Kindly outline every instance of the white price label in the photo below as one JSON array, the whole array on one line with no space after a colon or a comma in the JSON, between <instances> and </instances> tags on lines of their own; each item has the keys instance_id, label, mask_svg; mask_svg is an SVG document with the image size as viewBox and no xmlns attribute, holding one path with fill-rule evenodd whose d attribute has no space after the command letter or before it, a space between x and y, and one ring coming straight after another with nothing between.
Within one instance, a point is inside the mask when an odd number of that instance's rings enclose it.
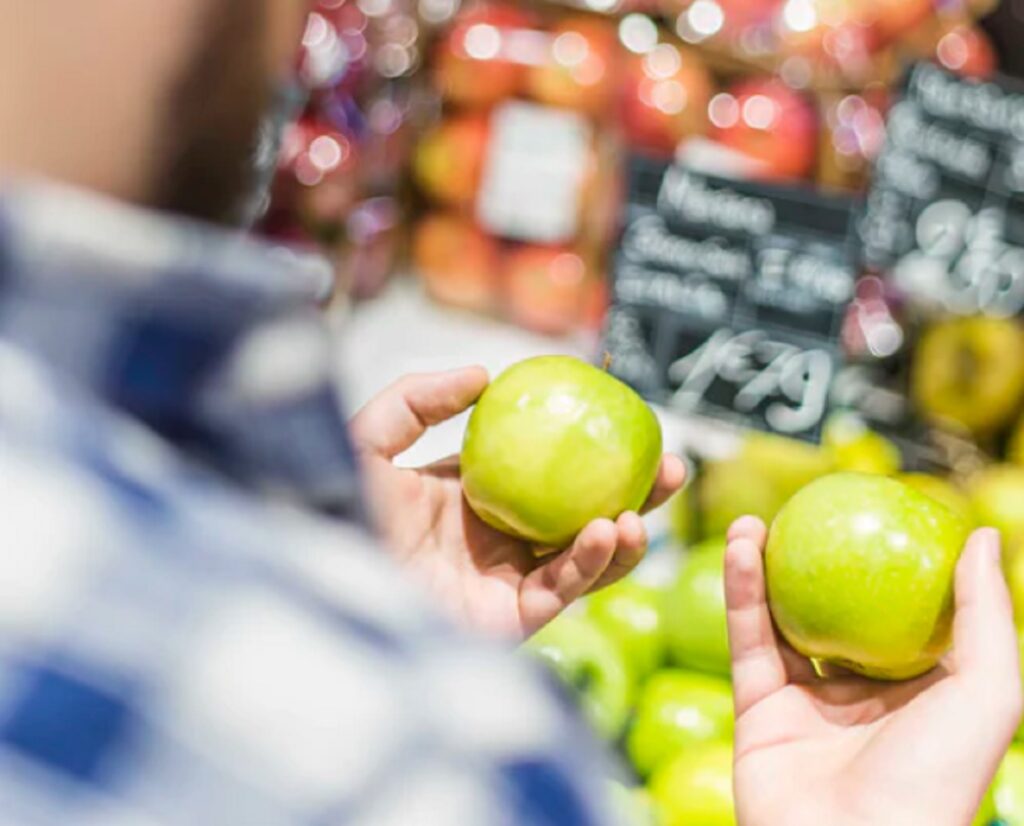
<instances>
[{"instance_id":1,"label":"white price label","mask_svg":"<svg viewBox=\"0 0 1024 826\"><path fill-rule=\"evenodd\" d=\"M577 114L521 102L511 102L496 109L492 117L492 138L477 204L477 216L482 226L495 235L513 239L543 243L556 243L571 241L578 232L581 193L591 155L592 132L589 123Z\"/></svg>"}]
</instances>

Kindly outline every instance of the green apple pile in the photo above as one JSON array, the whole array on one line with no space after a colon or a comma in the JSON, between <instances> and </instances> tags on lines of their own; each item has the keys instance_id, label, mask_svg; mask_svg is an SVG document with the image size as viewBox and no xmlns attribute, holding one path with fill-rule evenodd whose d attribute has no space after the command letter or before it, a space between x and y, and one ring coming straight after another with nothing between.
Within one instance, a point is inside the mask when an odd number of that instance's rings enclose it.
<instances>
[{"instance_id":1,"label":"green apple pile","mask_svg":"<svg viewBox=\"0 0 1024 826\"><path fill-rule=\"evenodd\" d=\"M579 608L553 621L525 645L529 653L551 668L577 702L596 734L620 750L637 779L633 787L612 786L609 805L625 824L733 826L735 822L731 785L733 702L728 670L722 571L724 540L708 544L687 555L674 580L653 586L634 575L586 599ZM676 614L673 607L689 602L693 610Z\"/></svg>"}]
</instances>

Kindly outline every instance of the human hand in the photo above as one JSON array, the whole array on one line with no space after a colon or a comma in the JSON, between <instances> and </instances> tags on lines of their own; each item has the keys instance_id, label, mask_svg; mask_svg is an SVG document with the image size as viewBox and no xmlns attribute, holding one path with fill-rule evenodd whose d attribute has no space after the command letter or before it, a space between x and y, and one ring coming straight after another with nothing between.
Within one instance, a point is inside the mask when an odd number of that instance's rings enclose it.
<instances>
[{"instance_id":1,"label":"human hand","mask_svg":"<svg viewBox=\"0 0 1024 826\"><path fill-rule=\"evenodd\" d=\"M953 649L938 668L912 681L886 684L846 674L828 679L817 678L810 664L780 638L772 623L766 599L763 559L767 530L759 520L747 516L731 527L725 565L726 595L736 713L734 782L738 820L742 826L839 826L892 824L896 826L969 826L1020 720L1022 705L1016 636L1008 591L1000 569L998 533L987 529L976 532L968 542L956 568Z\"/></svg>"},{"instance_id":2,"label":"human hand","mask_svg":"<svg viewBox=\"0 0 1024 826\"><path fill-rule=\"evenodd\" d=\"M371 509L378 526L397 558L427 585L442 608L476 631L522 639L539 629L579 597L617 581L631 571L643 557L647 544L646 530L638 513L622 513L616 520L598 519L586 526L566 551L538 559L531 544L490 528L475 515L463 497L458 456L420 468L400 468L392 460L415 443L428 428L456 416L472 405L490 381L485 369L473 367L442 373L407 376L383 391L352 419L351 434L363 463ZM644 511L661 505L684 481L685 467L681 459L667 453Z\"/></svg>"}]
</instances>

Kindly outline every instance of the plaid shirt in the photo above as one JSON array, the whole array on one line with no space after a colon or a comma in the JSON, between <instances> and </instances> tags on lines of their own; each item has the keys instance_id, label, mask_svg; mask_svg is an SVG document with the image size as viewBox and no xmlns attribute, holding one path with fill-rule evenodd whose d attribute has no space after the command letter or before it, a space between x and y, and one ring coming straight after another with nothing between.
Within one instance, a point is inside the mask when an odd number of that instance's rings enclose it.
<instances>
[{"instance_id":1,"label":"plaid shirt","mask_svg":"<svg viewBox=\"0 0 1024 826\"><path fill-rule=\"evenodd\" d=\"M35 189L0 197L0 823L58 826L344 824L489 826L604 823L600 774L579 724L532 669L511 656L455 635L402 579L361 528L357 476L331 375L330 342L312 306L329 285L321 268L238 236L166 220L75 192Z\"/></svg>"}]
</instances>

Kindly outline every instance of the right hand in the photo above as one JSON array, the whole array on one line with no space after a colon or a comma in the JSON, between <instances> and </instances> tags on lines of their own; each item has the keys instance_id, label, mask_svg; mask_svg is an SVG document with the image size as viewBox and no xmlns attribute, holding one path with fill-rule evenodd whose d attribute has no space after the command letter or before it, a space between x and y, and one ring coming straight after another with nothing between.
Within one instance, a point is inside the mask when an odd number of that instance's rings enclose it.
<instances>
[{"instance_id":1,"label":"right hand","mask_svg":"<svg viewBox=\"0 0 1024 826\"><path fill-rule=\"evenodd\" d=\"M978 530L969 540L956 568L953 649L938 668L910 682L884 683L849 675L820 680L807 662L781 639L772 623L766 599L763 559L767 530L759 520L749 517L739 520L730 531L725 566L725 584L736 713L734 779L738 822L744 826L880 826L969 826L1021 719L1022 697L1017 641L1009 595L1001 570L999 536L991 529Z\"/></svg>"}]
</instances>

